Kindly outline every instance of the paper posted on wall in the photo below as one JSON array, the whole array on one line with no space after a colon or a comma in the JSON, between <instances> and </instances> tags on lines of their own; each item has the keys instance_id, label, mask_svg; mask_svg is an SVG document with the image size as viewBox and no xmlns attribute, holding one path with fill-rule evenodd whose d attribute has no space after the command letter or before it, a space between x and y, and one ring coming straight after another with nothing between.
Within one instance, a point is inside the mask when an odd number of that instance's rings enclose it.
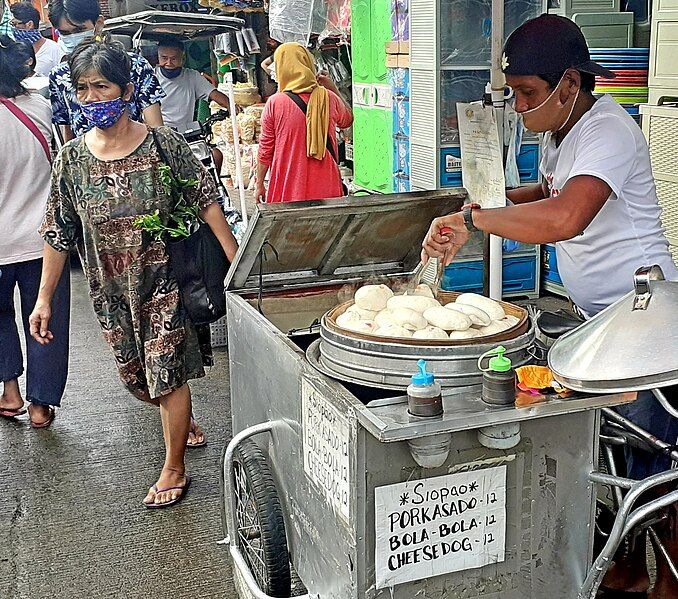
<instances>
[{"instance_id":1,"label":"paper posted on wall","mask_svg":"<svg viewBox=\"0 0 678 599\"><path fill-rule=\"evenodd\" d=\"M505 184L502 145L500 144L495 111L491 106L486 107L481 104L457 103L458 122L462 161L462 180L472 202L477 203L484 208L502 207L506 205Z\"/></svg>"}]
</instances>

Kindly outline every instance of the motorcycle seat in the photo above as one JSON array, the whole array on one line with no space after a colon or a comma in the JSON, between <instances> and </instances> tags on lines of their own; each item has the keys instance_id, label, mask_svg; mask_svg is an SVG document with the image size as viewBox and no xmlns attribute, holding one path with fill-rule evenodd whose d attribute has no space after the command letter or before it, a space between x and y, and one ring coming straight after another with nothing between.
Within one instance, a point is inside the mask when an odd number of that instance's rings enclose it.
<instances>
[{"instance_id":1,"label":"motorcycle seat","mask_svg":"<svg viewBox=\"0 0 678 599\"><path fill-rule=\"evenodd\" d=\"M537 319L537 325L543 334L549 338L556 339L580 326L585 320L562 309L555 312L542 312Z\"/></svg>"}]
</instances>

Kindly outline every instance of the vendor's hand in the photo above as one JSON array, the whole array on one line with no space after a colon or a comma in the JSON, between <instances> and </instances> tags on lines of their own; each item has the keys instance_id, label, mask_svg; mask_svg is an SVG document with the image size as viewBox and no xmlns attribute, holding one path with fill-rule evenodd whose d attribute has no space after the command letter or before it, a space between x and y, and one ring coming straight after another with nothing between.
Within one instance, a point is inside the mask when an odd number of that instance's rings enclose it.
<instances>
[{"instance_id":1,"label":"vendor's hand","mask_svg":"<svg viewBox=\"0 0 678 599\"><path fill-rule=\"evenodd\" d=\"M29 317L30 333L31 335L39 344L44 345L48 344L53 338L53 334L48 330L48 326L51 316L51 307L49 304L37 303Z\"/></svg>"},{"instance_id":2,"label":"vendor's hand","mask_svg":"<svg viewBox=\"0 0 678 599\"><path fill-rule=\"evenodd\" d=\"M266 189L264 183L257 183L255 188L254 197L256 203L266 203Z\"/></svg>"},{"instance_id":3,"label":"vendor's hand","mask_svg":"<svg viewBox=\"0 0 678 599\"><path fill-rule=\"evenodd\" d=\"M421 260L425 265L430 258L444 258L446 267L451 263L459 250L469 240L470 234L465 225L462 212L456 213L434 219L431 224L428 232L422 244ZM441 230L447 227L452 230L441 234Z\"/></svg>"}]
</instances>

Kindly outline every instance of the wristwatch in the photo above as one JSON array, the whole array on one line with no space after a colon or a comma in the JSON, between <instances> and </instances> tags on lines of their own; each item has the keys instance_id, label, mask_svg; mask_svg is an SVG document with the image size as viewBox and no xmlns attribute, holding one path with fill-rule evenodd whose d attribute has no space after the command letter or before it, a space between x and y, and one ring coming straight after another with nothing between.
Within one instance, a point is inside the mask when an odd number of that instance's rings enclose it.
<instances>
[{"instance_id":1,"label":"wristwatch","mask_svg":"<svg viewBox=\"0 0 678 599\"><path fill-rule=\"evenodd\" d=\"M474 209L481 209L480 205L476 203L473 203L462 206L462 211L464 223L466 227L469 232L475 232L479 230L475 226L473 222L472 214Z\"/></svg>"}]
</instances>

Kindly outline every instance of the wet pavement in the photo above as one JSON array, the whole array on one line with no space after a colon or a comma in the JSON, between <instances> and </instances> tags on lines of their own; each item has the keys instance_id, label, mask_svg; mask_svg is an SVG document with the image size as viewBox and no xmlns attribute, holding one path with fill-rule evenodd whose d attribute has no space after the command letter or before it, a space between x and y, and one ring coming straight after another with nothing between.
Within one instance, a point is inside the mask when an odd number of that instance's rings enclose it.
<instances>
[{"instance_id":1,"label":"wet pavement","mask_svg":"<svg viewBox=\"0 0 678 599\"><path fill-rule=\"evenodd\" d=\"M50 430L32 430L24 416L15 422L0 419L0 599L75 599L171 597L176 598L236 598L226 547L216 544L224 535L221 528L219 466L223 445L230 436L230 413L227 356L225 350L216 350L216 364L204 379L192 382L195 414L208 435L208 446L187 451L187 468L194 480L185 501L172 509L149 511L140 504L149 486L155 481L163 461L163 444L158 410L132 398L120 385L111 353L102 339L89 300L82 271L73 272L73 296L70 376L61 410Z\"/></svg>"}]
</instances>

